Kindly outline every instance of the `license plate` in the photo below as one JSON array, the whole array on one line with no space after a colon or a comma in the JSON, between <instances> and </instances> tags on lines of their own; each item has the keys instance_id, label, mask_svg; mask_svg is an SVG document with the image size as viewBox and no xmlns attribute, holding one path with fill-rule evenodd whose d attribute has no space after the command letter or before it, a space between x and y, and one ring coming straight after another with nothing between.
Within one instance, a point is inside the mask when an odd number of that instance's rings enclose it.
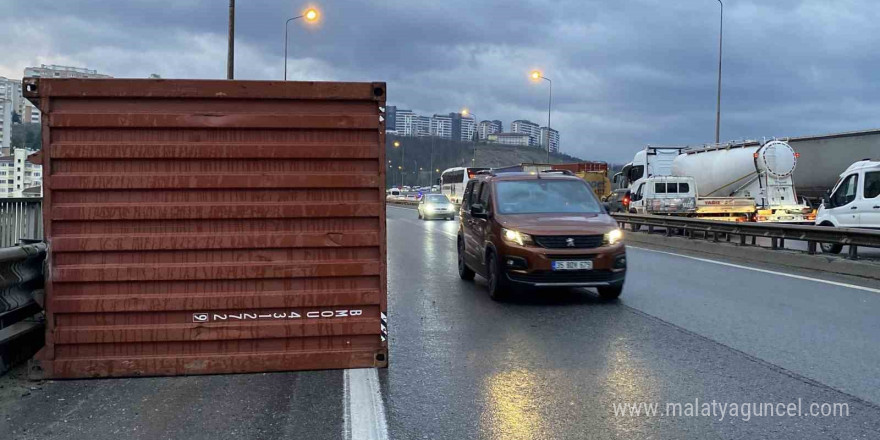
<instances>
[{"instance_id":1,"label":"license plate","mask_svg":"<svg viewBox=\"0 0 880 440\"><path fill-rule=\"evenodd\" d=\"M593 262L589 260L572 260L570 261L552 261L552 270L593 270Z\"/></svg>"}]
</instances>

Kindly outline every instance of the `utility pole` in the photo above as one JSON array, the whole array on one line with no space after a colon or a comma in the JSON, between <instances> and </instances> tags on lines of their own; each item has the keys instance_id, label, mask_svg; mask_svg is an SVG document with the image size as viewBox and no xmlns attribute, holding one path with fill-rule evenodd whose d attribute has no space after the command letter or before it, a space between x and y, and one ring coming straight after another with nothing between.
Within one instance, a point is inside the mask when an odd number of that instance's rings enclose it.
<instances>
[{"instance_id":1,"label":"utility pole","mask_svg":"<svg viewBox=\"0 0 880 440\"><path fill-rule=\"evenodd\" d=\"M720 22L719 41L719 51L718 74L717 100L716 113L715 141L716 145L720 143L720 114L721 92L722 53L723 25L723 2L719 0L718 1L721 6Z\"/></svg>"},{"instance_id":2,"label":"utility pole","mask_svg":"<svg viewBox=\"0 0 880 440\"><path fill-rule=\"evenodd\" d=\"M227 79L234 79L234 30L235 8L235 0L229 0L229 8L228 31L228 44L227 67Z\"/></svg>"}]
</instances>

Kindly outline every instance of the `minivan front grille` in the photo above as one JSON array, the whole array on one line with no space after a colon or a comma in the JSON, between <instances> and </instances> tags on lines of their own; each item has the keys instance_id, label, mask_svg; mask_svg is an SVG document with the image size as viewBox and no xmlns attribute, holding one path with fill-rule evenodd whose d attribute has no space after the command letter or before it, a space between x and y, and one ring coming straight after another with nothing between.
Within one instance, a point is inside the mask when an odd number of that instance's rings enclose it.
<instances>
[{"instance_id":1,"label":"minivan front grille","mask_svg":"<svg viewBox=\"0 0 880 440\"><path fill-rule=\"evenodd\" d=\"M542 247L552 249L583 249L600 247L603 243L603 235L555 235L553 236L533 236L535 243Z\"/></svg>"}]
</instances>

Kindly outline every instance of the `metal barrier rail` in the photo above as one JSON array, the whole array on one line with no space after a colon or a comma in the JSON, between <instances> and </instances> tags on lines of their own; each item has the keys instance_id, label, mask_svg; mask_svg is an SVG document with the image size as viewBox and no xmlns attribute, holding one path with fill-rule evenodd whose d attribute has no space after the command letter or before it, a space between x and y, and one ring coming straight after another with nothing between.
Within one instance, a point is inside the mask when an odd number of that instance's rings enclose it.
<instances>
[{"instance_id":1,"label":"metal barrier rail","mask_svg":"<svg viewBox=\"0 0 880 440\"><path fill-rule=\"evenodd\" d=\"M416 201L410 200L403 200L395 199L397 200L386 199L386 203L388 204L397 205L408 205L406 206L418 205L420 201L414 200Z\"/></svg>"},{"instance_id":2,"label":"metal barrier rail","mask_svg":"<svg viewBox=\"0 0 880 440\"><path fill-rule=\"evenodd\" d=\"M42 307L35 301L34 292L42 289L44 284L43 265L46 255L46 243L41 243L12 247L0 248L0 329L15 323L24 317L30 316L40 311Z\"/></svg>"},{"instance_id":3,"label":"metal barrier rail","mask_svg":"<svg viewBox=\"0 0 880 440\"><path fill-rule=\"evenodd\" d=\"M784 248L784 240L806 241L808 245L808 253L815 254L817 243L839 244L849 246L848 258L858 259L858 247L880 248L880 231L850 228L837 228L807 225L797 225L739 222L721 222L682 217L655 215L643 215L620 213L611 214L622 228L629 224L634 232L646 225L649 233L656 227L664 228L667 236L673 235L673 230L681 230L688 238L694 238L694 233L702 233L704 238L719 242L719 237L724 236L729 242L731 235L739 236L741 246L747 244L747 238L751 238L751 245L755 245L756 237L771 238L771 249Z\"/></svg>"},{"instance_id":4,"label":"metal barrier rail","mask_svg":"<svg viewBox=\"0 0 880 440\"><path fill-rule=\"evenodd\" d=\"M43 240L42 198L0 198L0 248L14 246L20 243L22 239L33 240Z\"/></svg>"},{"instance_id":5,"label":"metal barrier rail","mask_svg":"<svg viewBox=\"0 0 880 440\"><path fill-rule=\"evenodd\" d=\"M31 357L44 343L44 322L41 316L37 316L42 310L42 291L44 283L44 274L43 265L47 254L45 243L39 243L0 249L0 374L4 373L17 364Z\"/></svg>"}]
</instances>

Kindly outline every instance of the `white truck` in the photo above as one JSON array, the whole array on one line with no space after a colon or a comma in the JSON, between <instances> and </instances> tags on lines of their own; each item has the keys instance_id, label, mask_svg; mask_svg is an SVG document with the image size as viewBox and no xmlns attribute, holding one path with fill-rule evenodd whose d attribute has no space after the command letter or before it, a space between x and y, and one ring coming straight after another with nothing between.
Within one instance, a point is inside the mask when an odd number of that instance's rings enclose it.
<instances>
[{"instance_id":1,"label":"white truck","mask_svg":"<svg viewBox=\"0 0 880 440\"><path fill-rule=\"evenodd\" d=\"M614 179L615 184L628 186L633 195L639 190L635 185L647 184L638 180L661 176L692 177L696 186L695 217L719 220L791 223L813 223L816 213L804 202L798 202L791 177L797 162L798 154L785 142L775 140L759 145L730 144L697 149L677 147L649 147L637 153L634 158Z\"/></svg>"}]
</instances>

